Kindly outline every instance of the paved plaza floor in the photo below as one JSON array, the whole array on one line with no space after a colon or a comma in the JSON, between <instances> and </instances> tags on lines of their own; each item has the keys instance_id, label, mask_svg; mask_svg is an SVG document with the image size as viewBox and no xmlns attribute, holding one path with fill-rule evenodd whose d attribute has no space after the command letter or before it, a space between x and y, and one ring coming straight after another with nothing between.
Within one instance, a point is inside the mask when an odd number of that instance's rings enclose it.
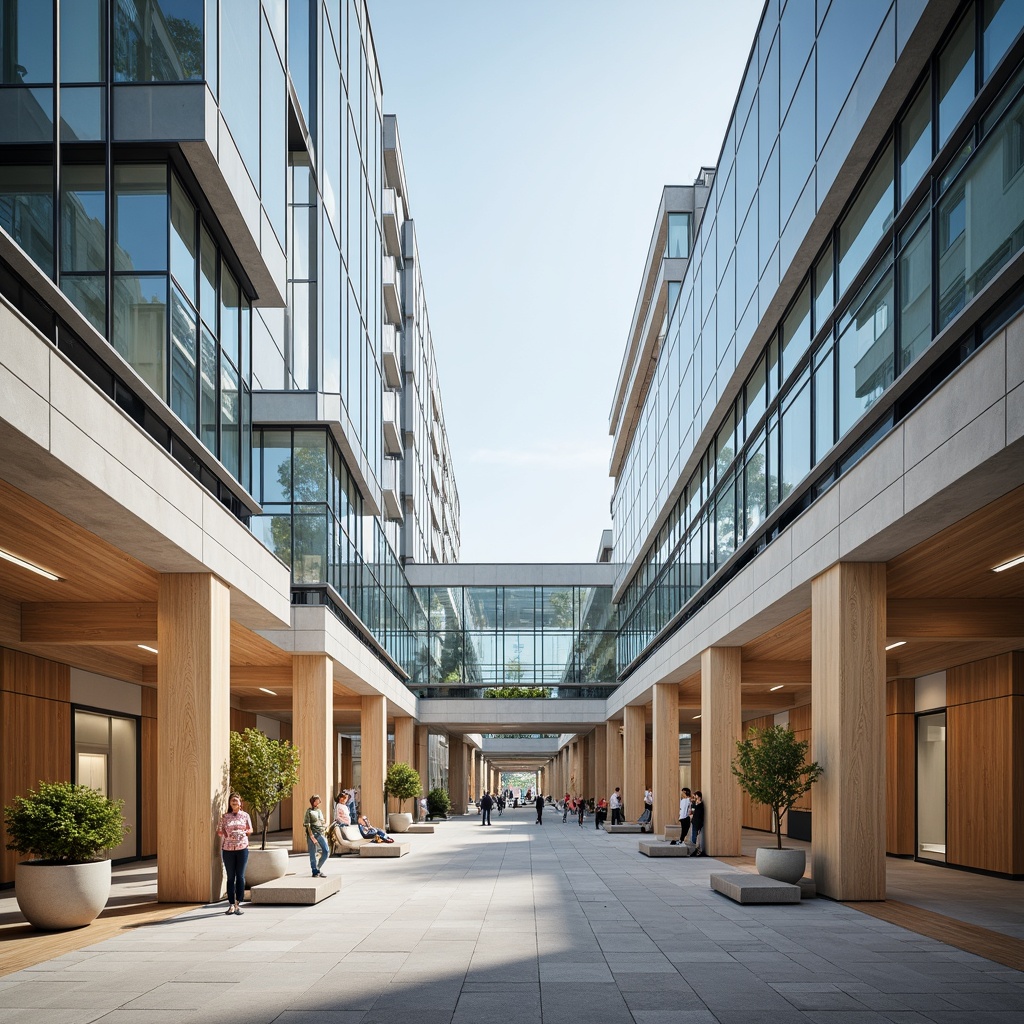
<instances>
[{"instance_id":1,"label":"paved plaza floor","mask_svg":"<svg viewBox=\"0 0 1024 1024\"><path fill-rule=\"evenodd\" d=\"M199 907L0 978L0 1022L162 1024L219 1022L297 1024L575 1024L808 1024L919 1024L1020 1024L1024 1019L1024 974L825 899L792 906L743 908L710 891L707 876L725 865L713 859L650 859L637 854L637 836L611 836L548 812L539 827L531 810L508 811L488 829L468 817L440 823L434 835L412 836L412 855L394 860L336 859L327 865L344 878L342 892L314 907L245 906L244 917L224 916L224 904ZM307 858L294 857L292 870L308 874Z\"/></svg>"}]
</instances>

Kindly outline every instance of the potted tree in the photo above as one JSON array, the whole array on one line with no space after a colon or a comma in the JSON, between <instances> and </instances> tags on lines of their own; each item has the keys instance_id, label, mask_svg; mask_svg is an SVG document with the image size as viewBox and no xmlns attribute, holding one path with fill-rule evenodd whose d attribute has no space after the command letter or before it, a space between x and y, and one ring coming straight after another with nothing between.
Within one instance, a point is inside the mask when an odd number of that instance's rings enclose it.
<instances>
[{"instance_id":1,"label":"potted tree","mask_svg":"<svg viewBox=\"0 0 1024 1024\"><path fill-rule=\"evenodd\" d=\"M258 729L248 728L242 733L232 732L230 736L230 784L259 822L261 844L259 850L251 849L246 870L246 881L248 888L284 876L288 868L288 848L267 849L266 841L270 815L298 782L299 752L290 742L271 739Z\"/></svg>"},{"instance_id":2,"label":"potted tree","mask_svg":"<svg viewBox=\"0 0 1024 1024\"><path fill-rule=\"evenodd\" d=\"M795 885L803 875L806 864L806 851L802 849L783 849L781 836L782 818L821 775L823 770L817 762L807 763L808 741L799 741L788 726L774 725L764 730L750 729L747 739L737 742L737 756L732 764L732 770L742 788L754 801L770 808L773 815L773 828L777 841L776 849L760 848L756 851L756 863L759 874Z\"/></svg>"},{"instance_id":3,"label":"potted tree","mask_svg":"<svg viewBox=\"0 0 1024 1024\"><path fill-rule=\"evenodd\" d=\"M15 799L13 804L4 808L4 820L8 838L7 849L37 858L16 864L15 894L22 913L33 927L50 930L70 929L87 925L97 917L108 900L111 883L111 861L100 854L119 845L130 830L122 815L123 800L111 800L90 787L64 782L40 782L37 790Z\"/></svg>"},{"instance_id":4,"label":"potted tree","mask_svg":"<svg viewBox=\"0 0 1024 1024\"><path fill-rule=\"evenodd\" d=\"M412 813L401 813L402 803L408 799L414 799L421 793L422 785L418 772L405 762L396 762L389 766L385 780L385 797L391 796L399 801L399 813L389 813L388 818L388 832L405 833L413 823Z\"/></svg>"},{"instance_id":5,"label":"potted tree","mask_svg":"<svg viewBox=\"0 0 1024 1024\"><path fill-rule=\"evenodd\" d=\"M441 819L446 819L451 807L451 802L448 792L442 788L435 788L430 790L427 796L427 804L428 818L432 820Z\"/></svg>"}]
</instances>

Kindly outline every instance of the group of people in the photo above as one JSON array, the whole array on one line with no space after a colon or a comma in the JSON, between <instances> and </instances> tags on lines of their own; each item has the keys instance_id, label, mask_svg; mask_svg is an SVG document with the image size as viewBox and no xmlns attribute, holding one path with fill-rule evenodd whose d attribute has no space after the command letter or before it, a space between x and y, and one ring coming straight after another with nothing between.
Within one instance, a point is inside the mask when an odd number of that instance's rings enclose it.
<instances>
[{"instance_id":1,"label":"group of people","mask_svg":"<svg viewBox=\"0 0 1024 1024\"><path fill-rule=\"evenodd\" d=\"M684 842L688 832L690 833L690 841L696 848L692 856L705 856L703 829L704 831L705 807L702 792L698 790L694 793L687 787L682 787L679 806L680 840L672 840L672 846Z\"/></svg>"}]
</instances>

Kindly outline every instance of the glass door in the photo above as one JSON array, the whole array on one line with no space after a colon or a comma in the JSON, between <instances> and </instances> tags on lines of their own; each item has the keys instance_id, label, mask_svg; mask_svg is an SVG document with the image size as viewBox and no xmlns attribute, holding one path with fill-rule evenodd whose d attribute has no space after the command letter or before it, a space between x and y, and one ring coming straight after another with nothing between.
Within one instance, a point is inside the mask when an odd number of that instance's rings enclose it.
<instances>
[{"instance_id":1,"label":"glass door","mask_svg":"<svg viewBox=\"0 0 1024 1024\"><path fill-rule=\"evenodd\" d=\"M916 855L918 859L945 862L946 856L946 712L942 711L918 716L916 721L917 731L917 830Z\"/></svg>"}]
</instances>

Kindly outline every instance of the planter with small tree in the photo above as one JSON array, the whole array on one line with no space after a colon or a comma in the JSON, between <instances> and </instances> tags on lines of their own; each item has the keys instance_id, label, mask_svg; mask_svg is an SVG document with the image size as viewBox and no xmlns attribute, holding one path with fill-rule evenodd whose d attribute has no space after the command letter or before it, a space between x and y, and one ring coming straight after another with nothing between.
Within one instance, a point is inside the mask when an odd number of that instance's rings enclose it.
<instances>
[{"instance_id":1,"label":"planter with small tree","mask_svg":"<svg viewBox=\"0 0 1024 1024\"><path fill-rule=\"evenodd\" d=\"M385 780L385 797L395 797L399 802L399 812L388 814L388 832L405 833L413 823L412 814L401 812L402 803L406 800L418 797L422 789L422 783L418 772L405 762L395 762L388 768Z\"/></svg>"},{"instance_id":2,"label":"planter with small tree","mask_svg":"<svg viewBox=\"0 0 1024 1024\"><path fill-rule=\"evenodd\" d=\"M782 845L782 818L822 774L823 769L817 762L807 763L808 742L799 740L788 726L774 725L762 731L751 727L747 739L737 742L737 756L732 764L732 770L742 788L754 802L770 807L773 817L773 829L777 842L775 849L759 848L756 852L757 871L764 876L795 884L803 875L806 864L806 851L802 849L784 849Z\"/></svg>"},{"instance_id":3,"label":"planter with small tree","mask_svg":"<svg viewBox=\"0 0 1024 1024\"><path fill-rule=\"evenodd\" d=\"M283 876L288 872L288 848L267 849L266 842L270 816L298 782L299 752L290 742L271 739L258 729L248 728L242 733L232 732L230 736L230 782L232 789L240 795L247 808L258 821L261 838L260 849L250 849L246 872L246 884L249 888Z\"/></svg>"},{"instance_id":4,"label":"planter with small tree","mask_svg":"<svg viewBox=\"0 0 1024 1024\"><path fill-rule=\"evenodd\" d=\"M451 807L451 802L447 790L440 788L435 788L430 790L427 796L427 805L428 819L446 819Z\"/></svg>"},{"instance_id":5,"label":"planter with small tree","mask_svg":"<svg viewBox=\"0 0 1024 1024\"><path fill-rule=\"evenodd\" d=\"M123 800L111 800L90 787L69 783L40 781L38 789L16 799L3 809L8 840L7 849L38 858L18 863L15 870L15 894L21 912L33 927L50 930L70 929L88 925L103 909L109 896L111 881L111 861L98 855L119 845L130 830L122 814Z\"/></svg>"}]
</instances>

